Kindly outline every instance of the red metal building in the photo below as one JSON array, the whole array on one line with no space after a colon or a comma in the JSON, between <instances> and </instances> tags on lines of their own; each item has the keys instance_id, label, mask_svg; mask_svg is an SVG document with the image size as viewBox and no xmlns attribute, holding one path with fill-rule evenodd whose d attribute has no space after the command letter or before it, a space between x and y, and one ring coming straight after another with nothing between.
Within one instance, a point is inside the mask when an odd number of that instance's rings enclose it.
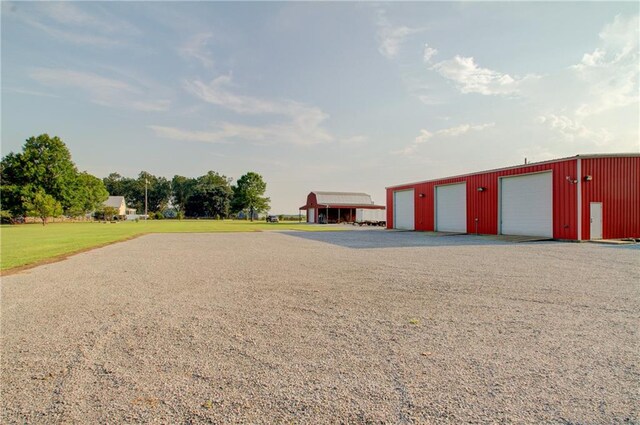
<instances>
[{"instance_id":1,"label":"red metal building","mask_svg":"<svg viewBox=\"0 0 640 425\"><path fill-rule=\"evenodd\" d=\"M299 209L307 211L307 223L330 223L353 222L356 216L356 209L385 209L385 206L379 205L375 205L369 195L365 193L312 191L308 194L306 204Z\"/></svg>"},{"instance_id":2,"label":"red metal building","mask_svg":"<svg viewBox=\"0 0 640 425\"><path fill-rule=\"evenodd\" d=\"M626 238L640 238L640 153L629 154L583 155L480 172L440 179L387 187L387 228L412 230L538 236L566 240L580 240Z\"/></svg>"}]
</instances>

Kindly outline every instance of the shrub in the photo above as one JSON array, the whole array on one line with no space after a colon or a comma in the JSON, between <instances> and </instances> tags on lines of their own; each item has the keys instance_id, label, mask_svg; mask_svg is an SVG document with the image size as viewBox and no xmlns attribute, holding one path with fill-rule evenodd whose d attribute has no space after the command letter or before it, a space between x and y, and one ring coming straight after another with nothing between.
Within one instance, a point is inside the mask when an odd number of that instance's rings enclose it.
<instances>
[{"instance_id":1,"label":"shrub","mask_svg":"<svg viewBox=\"0 0 640 425\"><path fill-rule=\"evenodd\" d=\"M0 210L0 223L3 224L10 224L13 222L13 218L10 212L5 210Z\"/></svg>"}]
</instances>

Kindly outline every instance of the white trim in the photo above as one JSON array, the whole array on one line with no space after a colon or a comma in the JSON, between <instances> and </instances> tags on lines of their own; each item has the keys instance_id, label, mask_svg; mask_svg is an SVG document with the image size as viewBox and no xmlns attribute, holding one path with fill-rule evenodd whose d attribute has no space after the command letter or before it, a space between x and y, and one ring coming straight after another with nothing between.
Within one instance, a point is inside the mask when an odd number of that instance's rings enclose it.
<instances>
[{"instance_id":1,"label":"white trim","mask_svg":"<svg viewBox=\"0 0 640 425\"><path fill-rule=\"evenodd\" d=\"M577 209L576 207L577 213L577 240L580 241L582 240L582 191L581 187L582 183L581 160L579 157L577 160Z\"/></svg>"}]
</instances>

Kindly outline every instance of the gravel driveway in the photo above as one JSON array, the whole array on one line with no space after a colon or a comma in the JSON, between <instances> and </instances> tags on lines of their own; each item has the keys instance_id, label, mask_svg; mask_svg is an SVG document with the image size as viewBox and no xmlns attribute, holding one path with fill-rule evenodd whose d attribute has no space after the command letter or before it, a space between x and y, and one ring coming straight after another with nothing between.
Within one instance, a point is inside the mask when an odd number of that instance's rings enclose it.
<instances>
[{"instance_id":1,"label":"gravel driveway","mask_svg":"<svg viewBox=\"0 0 640 425\"><path fill-rule=\"evenodd\" d=\"M474 236L430 236L425 234L384 231L355 231L336 233L155 234L106 247L2 278L1 321L1 423L238 423L542 423L640 423L640 316L640 250L636 247L565 243L507 243Z\"/></svg>"}]
</instances>

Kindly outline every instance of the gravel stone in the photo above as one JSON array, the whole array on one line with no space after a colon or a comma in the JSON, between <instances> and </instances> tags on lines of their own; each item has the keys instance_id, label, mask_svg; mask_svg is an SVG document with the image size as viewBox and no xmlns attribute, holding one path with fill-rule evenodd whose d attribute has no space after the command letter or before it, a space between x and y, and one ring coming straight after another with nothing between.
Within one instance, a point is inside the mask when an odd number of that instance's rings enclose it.
<instances>
[{"instance_id":1,"label":"gravel stone","mask_svg":"<svg viewBox=\"0 0 640 425\"><path fill-rule=\"evenodd\" d=\"M640 245L617 246L552 242L514 243L478 236L438 236L376 229L333 233L277 232L222 234L155 234L101 248L3 278L1 290L1 423L500 423L617 424L640 423L640 337Z\"/></svg>"}]
</instances>

